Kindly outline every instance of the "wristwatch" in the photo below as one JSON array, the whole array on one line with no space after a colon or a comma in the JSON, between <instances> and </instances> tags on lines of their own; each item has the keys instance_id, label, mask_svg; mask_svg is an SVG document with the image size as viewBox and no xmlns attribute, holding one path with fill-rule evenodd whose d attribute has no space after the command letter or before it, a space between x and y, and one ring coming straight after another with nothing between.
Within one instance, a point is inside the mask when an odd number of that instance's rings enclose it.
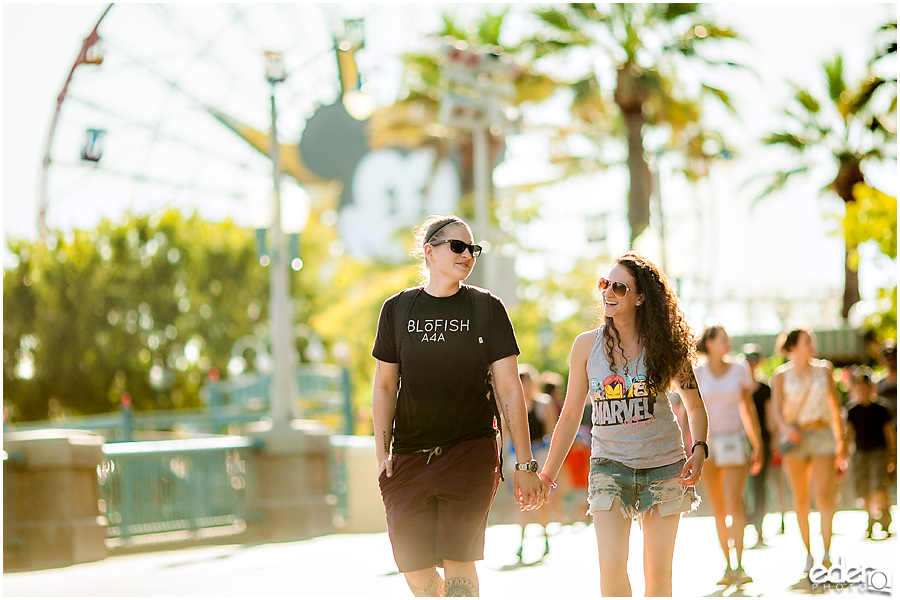
<instances>
[{"instance_id":1,"label":"wristwatch","mask_svg":"<svg viewBox=\"0 0 900 600\"><path fill-rule=\"evenodd\" d=\"M539 466L537 461L534 459L525 463L516 463L515 468L516 471L528 471L537 474Z\"/></svg>"}]
</instances>

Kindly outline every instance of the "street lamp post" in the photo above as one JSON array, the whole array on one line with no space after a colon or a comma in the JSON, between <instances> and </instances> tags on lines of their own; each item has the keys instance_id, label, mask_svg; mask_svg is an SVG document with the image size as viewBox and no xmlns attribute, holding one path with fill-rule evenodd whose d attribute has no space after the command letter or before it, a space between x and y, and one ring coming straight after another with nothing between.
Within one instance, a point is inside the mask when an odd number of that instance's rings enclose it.
<instances>
[{"instance_id":1,"label":"street lamp post","mask_svg":"<svg viewBox=\"0 0 900 600\"><path fill-rule=\"evenodd\" d=\"M287 243L281 220L281 174L277 136L277 117L275 91L276 85L286 79L281 52L266 52L266 78L271 86L271 118L270 151L273 168L274 206L271 229L272 243L270 270L270 331L274 361L270 390L270 415L273 430L288 427L293 415L293 401L296 396L294 375L297 358L294 340L294 332L287 259Z\"/></svg>"},{"instance_id":2,"label":"street lamp post","mask_svg":"<svg viewBox=\"0 0 900 600\"><path fill-rule=\"evenodd\" d=\"M442 100L440 121L449 126L468 130L472 133L473 155L473 199L477 237L481 239L492 239L489 204L491 170L489 150L489 134L512 129L513 124L500 108L502 102L514 97L515 89L511 82L511 75L515 67L493 48L485 47L470 47L464 42L445 43L444 50L447 60L445 74L458 93L447 93Z\"/></svg>"},{"instance_id":3,"label":"street lamp post","mask_svg":"<svg viewBox=\"0 0 900 600\"><path fill-rule=\"evenodd\" d=\"M490 207L492 162L490 152L490 136L501 136L518 130L519 113L510 105L515 96L514 76L519 68L496 48L489 46L470 47L467 43L457 40L445 44L443 48L445 59L442 74L450 84L441 101L439 122L449 127L472 132L472 168L475 227L473 233L475 239L487 247L494 243L499 246L504 235L492 225ZM514 258L510 253L510 244L503 251L485 256L483 266L474 279L477 284L490 288L502 297L509 307L516 303L514 276Z\"/></svg>"}]
</instances>

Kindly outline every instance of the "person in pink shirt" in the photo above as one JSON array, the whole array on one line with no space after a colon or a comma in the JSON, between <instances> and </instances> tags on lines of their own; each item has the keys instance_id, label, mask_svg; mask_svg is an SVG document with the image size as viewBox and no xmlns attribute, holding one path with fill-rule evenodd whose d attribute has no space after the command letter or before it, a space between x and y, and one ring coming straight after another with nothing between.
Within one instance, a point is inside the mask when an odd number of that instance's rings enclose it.
<instances>
[{"instance_id":1,"label":"person in pink shirt","mask_svg":"<svg viewBox=\"0 0 900 600\"><path fill-rule=\"evenodd\" d=\"M757 474L762 467L763 451L761 432L757 413L751 395L754 385L751 372L746 362L736 362L729 355L732 349L732 341L722 326L708 326L697 343L697 351L706 355L707 361L695 369L697 380L708 411L710 458L703 482L705 494L710 500L716 523L720 545L726 560L726 572L718 583L722 585L742 585L753 580L742 567L743 539L746 517L743 497L749 473ZM732 567L731 550L733 546L737 563ZM752 446L752 454L748 452L748 437ZM730 527L726 521L731 518Z\"/></svg>"}]
</instances>

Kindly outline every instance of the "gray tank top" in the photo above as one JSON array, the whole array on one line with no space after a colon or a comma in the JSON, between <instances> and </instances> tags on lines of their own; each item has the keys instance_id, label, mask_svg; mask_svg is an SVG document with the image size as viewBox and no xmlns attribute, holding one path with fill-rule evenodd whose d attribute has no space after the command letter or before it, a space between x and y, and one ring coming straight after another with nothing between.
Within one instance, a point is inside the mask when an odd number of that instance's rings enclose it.
<instances>
[{"instance_id":1,"label":"gray tank top","mask_svg":"<svg viewBox=\"0 0 900 600\"><path fill-rule=\"evenodd\" d=\"M587 362L587 372L592 410L592 458L610 459L636 469L654 468L675 463L686 458L681 437L681 431L664 390L659 390L647 377L644 351L624 368L617 366L614 374L603 350L605 323L598 328L594 344Z\"/></svg>"}]
</instances>

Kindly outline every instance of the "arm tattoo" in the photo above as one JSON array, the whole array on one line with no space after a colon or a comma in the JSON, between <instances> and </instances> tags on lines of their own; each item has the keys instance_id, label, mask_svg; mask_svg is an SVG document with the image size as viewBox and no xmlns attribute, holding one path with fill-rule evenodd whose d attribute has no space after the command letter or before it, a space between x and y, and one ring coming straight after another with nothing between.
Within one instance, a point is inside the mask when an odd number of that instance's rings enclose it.
<instances>
[{"instance_id":1,"label":"arm tattoo","mask_svg":"<svg viewBox=\"0 0 900 600\"><path fill-rule=\"evenodd\" d=\"M390 445L388 441L387 431L383 431L382 433L383 437L383 448L386 453L389 453L390 449Z\"/></svg>"},{"instance_id":2,"label":"arm tattoo","mask_svg":"<svg viewBox=\"0 0 900 600\"><path fill-rule=\"evenodd\" d=\"M410 582L410 588L415 597L438 597L442 595L444 581L436 571L426 586L422 587L413 586Z\"/></svg>"},{"instance_id":3,"label":"arm tattoo","mask_svg":"<svg viewBox=\"0 0 900 600\"><path fill-rule=\"evenodd\" d=\"M695 389L700 389L697 381L692 367L688 366L683 372L681 376L681 384L683 388L688 390Z\"/></svg>"},{"instance_id":4,"label":"arm tattoo","mask_svg":"<svg viewBox=\"0 0 900 600\"><path fill-rule=\"evenodd\" d=\"M478 588L477 583L466 577L454 577L446 579L444 591L444 596L449 597L474 597L478 596Z\"/></svg>"}]
</instances>

